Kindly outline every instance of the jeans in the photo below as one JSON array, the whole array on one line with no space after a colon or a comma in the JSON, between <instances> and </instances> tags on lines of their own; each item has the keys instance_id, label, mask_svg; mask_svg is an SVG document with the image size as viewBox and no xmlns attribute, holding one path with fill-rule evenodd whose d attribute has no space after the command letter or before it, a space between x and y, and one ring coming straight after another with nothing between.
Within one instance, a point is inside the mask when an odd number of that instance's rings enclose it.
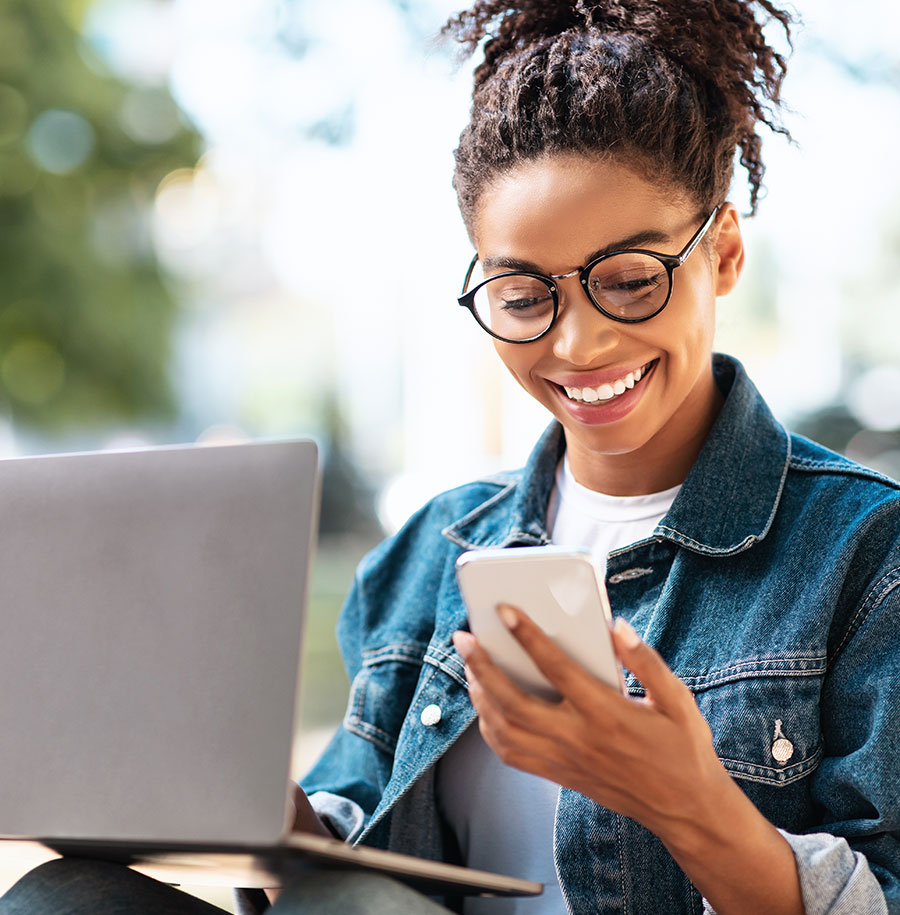
<instances>
[{"instance_id":1,"label":"jeans","mask_svg":"<svg viewBox=\"0 0 900 915\"><path fill-rule=\"evenodd\" d=\"M223 910L192 896L117 864L63 857L44 864L24 876L0 900L0 915L157 915L223 915ZM377 874L352 871L324 870L311 873L285 887L276 903L267 910L267 915L440 915L447 915L447 910L394 880Z\"/></svg>"}]
</instances>

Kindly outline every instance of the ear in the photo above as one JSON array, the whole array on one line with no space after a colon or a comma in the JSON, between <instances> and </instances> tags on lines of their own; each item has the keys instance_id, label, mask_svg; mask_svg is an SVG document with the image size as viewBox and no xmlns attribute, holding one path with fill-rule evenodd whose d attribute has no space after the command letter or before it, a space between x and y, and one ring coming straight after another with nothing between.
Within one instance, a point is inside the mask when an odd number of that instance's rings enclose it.
<instances>
[{"instance_id":1,"label":"ear","mask_svg":"<svg viewBox=\"0 0 900 915\"><path fill-rule=\"evenodd\" d=\"M732 291L736 285L744 264L744 249L737 211L732 203L724 203L717 219L717 227L715 239L715 249L717 258L716 281L716 297L723 296Z\"/></svg>"}]
</instances>

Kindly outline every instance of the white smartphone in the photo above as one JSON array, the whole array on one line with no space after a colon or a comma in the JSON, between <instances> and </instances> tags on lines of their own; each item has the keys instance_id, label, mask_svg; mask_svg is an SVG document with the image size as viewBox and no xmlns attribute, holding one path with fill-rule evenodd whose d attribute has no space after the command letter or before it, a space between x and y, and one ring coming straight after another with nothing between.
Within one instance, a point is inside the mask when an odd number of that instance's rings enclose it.
<instances>
[{"instance_id":1,"label":"white smartphone","mask_svg":"<svg viewBox=\"0 0 900 915\"><path fill-rule=\"evenodd\" d=\"M457 581L468 609L470 629L496 664L525 690L550 700L557 700L561 697L498 617L496 609L499 604L509 604L523 611L574 660L599 679L620 692L625 690L622 669L614 652L610 632L612 617L604 583L588 551L550 546L534 547L489 548L464 552L456 561Z\"/></svg>"}]
</instances>

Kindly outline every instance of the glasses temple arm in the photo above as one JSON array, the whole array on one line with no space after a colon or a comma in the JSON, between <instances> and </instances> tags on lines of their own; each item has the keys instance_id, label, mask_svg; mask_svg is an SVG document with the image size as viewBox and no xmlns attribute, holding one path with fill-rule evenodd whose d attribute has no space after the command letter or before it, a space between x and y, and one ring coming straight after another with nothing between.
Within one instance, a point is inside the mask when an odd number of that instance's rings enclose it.
<instances>
[{"instance_id":1,"label":"glasses temple arm","mask_svg":"<svg viewBox=\"0 0 900 915\"><path fill-rule=\"evenodd\" d=\"M700 243L715 220L721 208L720 206L716 206L707 219L678 257L679 264L683 264L693 251Z\"/></svg>"}]
</instances>

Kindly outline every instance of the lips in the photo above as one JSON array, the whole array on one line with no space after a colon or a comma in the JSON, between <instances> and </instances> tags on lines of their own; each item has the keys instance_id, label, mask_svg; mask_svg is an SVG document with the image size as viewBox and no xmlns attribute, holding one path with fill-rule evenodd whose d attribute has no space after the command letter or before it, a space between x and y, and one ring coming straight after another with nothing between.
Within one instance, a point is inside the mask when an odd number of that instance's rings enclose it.
<instances>
[{"instance_id":1,"label":"lips","mask_svg":"<svg viewBox=\"0 0 900 915\"><path fill-rule=\"evenodd\" d=\"M570 396L566 389L572 387L583 396L584 387L579 387L576 380L580 376L568 376L565 381L576 381L575 385L563 385L557 382L551 384L556 391L561 405L568 416L577 423L592 426L604 425L624 419L641 402L655 372L659 360L655 359L633 370L625 371L584 373L582 377L591 379L594 383L594 392L605 385L610 385L614 394L606 399L590 402ZM629 374L640 376L629 389L625 380ZM618 380L625 386L622 394L616 394L614 385ZM605 373L607 380L602 380Z\"/></svg>"},{"instance_id":2,"label":"lips","mask_svg":"<svg viewBox=\"0 0 900 915\"><path fill-rule=\"evenodd\" d=\"M634 388L651 368L652 361L611 381L602 383L595 386L573 386L563 385L566 395L573 401L590 404L609 401Z\"/></svg>"},{"instance_id":3,"label":"lips","mask_svg":"<svg viewBox=\"0 0 900 915\"><path fill-rule=\"evenodd\" d=\"M590 405L603 405L611 402L635 388L652 370L658 360L652 360L636 369L625 372L617 377L590 385L576 384L557 384L565 393L566 398L574 403Z\"/></svg>"}]
</instances>

